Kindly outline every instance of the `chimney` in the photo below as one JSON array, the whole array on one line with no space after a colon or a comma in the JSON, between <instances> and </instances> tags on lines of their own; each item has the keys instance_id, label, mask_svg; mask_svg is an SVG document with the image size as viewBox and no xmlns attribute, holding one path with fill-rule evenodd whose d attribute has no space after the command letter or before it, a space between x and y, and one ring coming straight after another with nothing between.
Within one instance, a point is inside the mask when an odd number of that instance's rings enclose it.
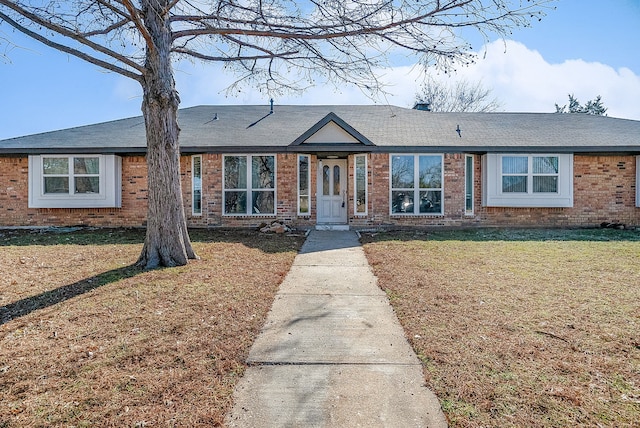
<instances>
[{"instance_id":1,"label":"chimney","mask_svg":"<svg viewBox=\"0 0 640 428\"><path fill-rule=\"evenodd\" d=\"M424 103L420 102L418 103L416 103L413 108L414 109L422 111L431 111L430 103L428 102Z\"/></svg>"}]
</instances>

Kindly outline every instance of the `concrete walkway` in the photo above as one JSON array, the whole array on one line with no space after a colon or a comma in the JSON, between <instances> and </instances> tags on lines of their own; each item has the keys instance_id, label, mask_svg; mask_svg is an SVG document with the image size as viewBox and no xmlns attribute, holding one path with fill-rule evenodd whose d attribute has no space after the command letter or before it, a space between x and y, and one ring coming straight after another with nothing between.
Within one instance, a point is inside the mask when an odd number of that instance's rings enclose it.
<instances>
[{"instance_id":1,"label":"concrete walkway","mask_svg":"<svg viewBox=\"0 0 640 428\"><path fill-rule=\"evenodd\" d=\"M312 231L279 290L264 327L250 351L248 361L250 366L235 389L235 407L227 417L226 426L233 427L447 427L446 421L434 394L424 387L421 366L415 354L408 343L384 292L377 287L376 281L354 232Z\"/></svg>"}]
</instances>

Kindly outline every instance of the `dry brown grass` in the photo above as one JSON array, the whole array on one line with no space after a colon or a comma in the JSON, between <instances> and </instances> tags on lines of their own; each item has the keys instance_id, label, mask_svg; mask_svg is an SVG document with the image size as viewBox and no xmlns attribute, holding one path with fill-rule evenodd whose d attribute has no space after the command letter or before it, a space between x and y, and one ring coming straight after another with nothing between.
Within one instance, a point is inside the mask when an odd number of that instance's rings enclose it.
<instances>
[{"instance_id":1,"label":"dry brown grass","mask_svg":"<svg viewBox=\"0 0 640 428\"><path fill-rule=\"evenodd\" d=\"M229 406L234 385L244 370L248 350L263 323L279 284L285 276L302 241L302 237L266 236L251 232L193 232L194 247L202 259L183 267L144 271L131 266L139 254L143 236L137 231L93 231L67 234L0 233L0 423L0 427L34 427L39 426L187 427L220 425Z\"/></svg>"},{"instance_id":2,"label":"dry brown grass","mask_svg":"<svg viewBox=\"0 0 640 428\"><path fill-rule=\"evenodd\" d=\"M363 236L367 255L382 288L386 290L410 341L423 363L426 383L438 396L452 427L640 427L640 250L639 233L634 231L516 231L512 233L473 231L469 232L407 233L387 233Z\"/></svg>"}]
</instances>

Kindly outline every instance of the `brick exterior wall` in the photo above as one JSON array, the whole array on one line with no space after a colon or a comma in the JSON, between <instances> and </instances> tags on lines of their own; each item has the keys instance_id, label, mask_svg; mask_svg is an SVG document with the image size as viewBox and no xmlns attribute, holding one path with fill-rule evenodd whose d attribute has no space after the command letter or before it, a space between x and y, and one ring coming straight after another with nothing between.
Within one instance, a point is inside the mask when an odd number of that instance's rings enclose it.
<instances>
[{"instance_id":1,"label":"brick exterior wall","mask_svg":"<svg viewBox=\"0 0 640 428\"><path fill-rule=\"evenodd\" d=\"M348 222L355 228L398 226L539 226L565 227L596 226L603 222L617 222L635 226L640 225L640 208L635 208L636 178L636 156L604 156L574 155L574 208L499 208L482 206L481 157L475 154L474 211L472 215L465 214L465 154L444 154L444 215L403 216L390 214L389 201L389 154L370 153L366 155L367 165L368 216L354 215L354 155L348 156ZM0 227L27 226L70 226L139 227L145 225L147 206L147 169L144 156L122 156L122 208L88 209L28 209L28 156L13 157L0 157ZM278 219L297 227L310 227L316 224L317 155L310 155L311 216L297 216L298 155L294 154L277 154L276 216L223 216L222 175L222 154L202 154L202 215L192 215L191 156L181 156L182 186L188 224L193 227L252 227Z\"/></svg>"}]
</instances>

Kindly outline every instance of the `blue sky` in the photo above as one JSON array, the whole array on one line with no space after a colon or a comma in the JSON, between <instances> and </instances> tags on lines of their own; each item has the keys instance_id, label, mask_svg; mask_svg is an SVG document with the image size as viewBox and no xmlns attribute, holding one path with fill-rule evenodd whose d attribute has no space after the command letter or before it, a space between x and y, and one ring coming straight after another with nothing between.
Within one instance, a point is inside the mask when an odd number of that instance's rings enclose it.
<instances>
[{"instance_id":1,"label":"blue sky","mask_svg":"<svg viewBox=\"0 0 640 428\"><path fill-rule=\"evenodd\" d=\"M610 116L640 120L640 0L559 0L546 18L529 28L517 30L506 43L496 40L483 48L481 41L475 40L479 56L475 65L462 69L452 78L437 73L437 78L443 80L463 78L472 81L480 81L502 102L501 111L554 112L554 103L567 104L567 93L573 93L582 103L601 95ZM140 90L137 83L24 38L3 25L0 29L0 36L9 37L21 47L2 52L8 59L0 59L0 81L2 85L0 108L0 139L101 122L140 114ZM257 91L248 89L233 97L226 96L224 90L233 80L233 76L224 74L215 66L180 64L176 69L176 80L182 101L181 108L202 104L268 104L268 98ZM375 102L411 107L418 87L418 70L406 65L400 65L383 72L389 95ZM322 87L313 88L301 96L290 96L276 99L276 104L367 104L373 102L357 89L346 85L338 90Z\"/></svg>"}]
</instances>

